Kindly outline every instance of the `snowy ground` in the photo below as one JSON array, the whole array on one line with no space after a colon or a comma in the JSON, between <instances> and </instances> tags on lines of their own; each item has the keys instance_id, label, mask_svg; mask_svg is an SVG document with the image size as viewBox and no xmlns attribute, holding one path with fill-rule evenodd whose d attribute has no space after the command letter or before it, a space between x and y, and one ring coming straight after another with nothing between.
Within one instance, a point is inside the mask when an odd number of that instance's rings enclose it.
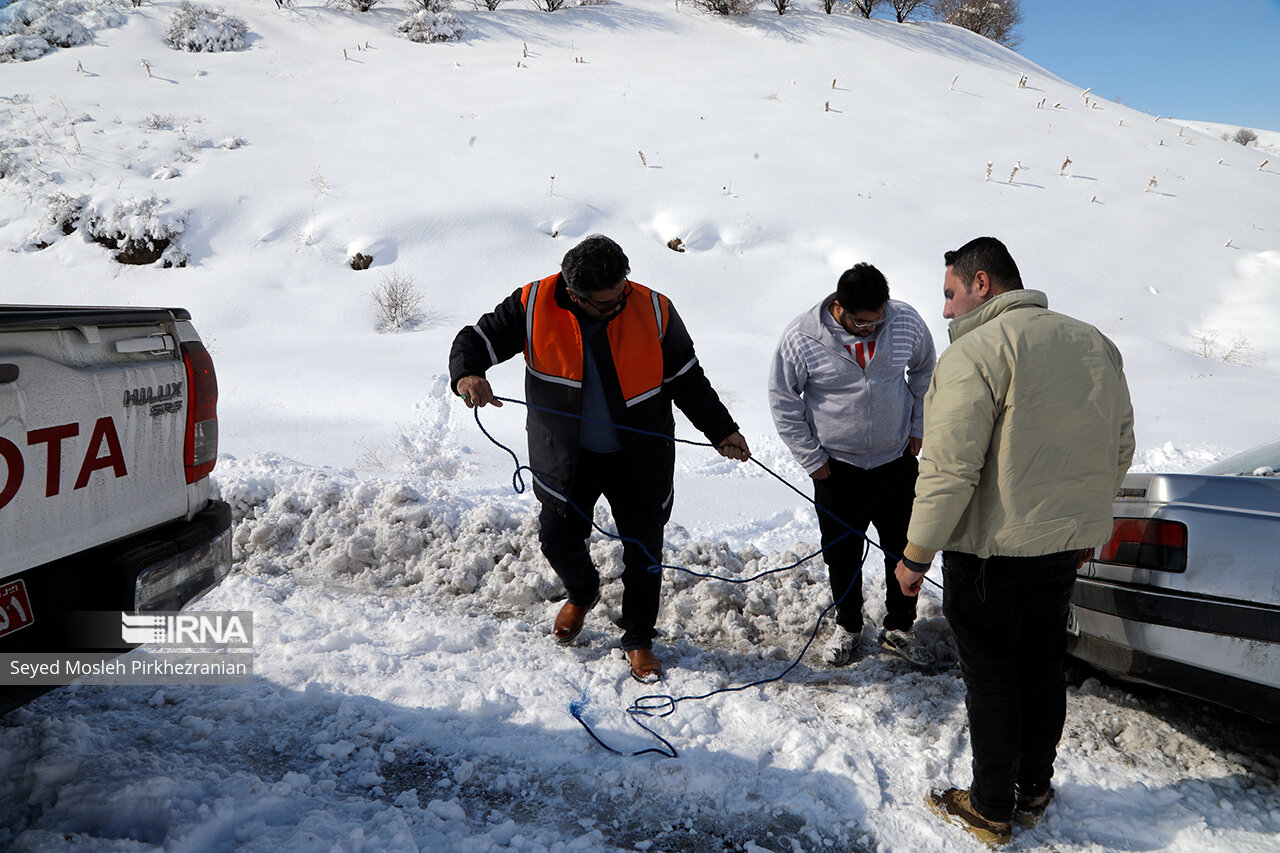
<instances>
[{"instance_id":1,"label":"snowy ground","mask_svg":"<svg viewBox=\"0 0 1280 853\"><path fill-rule=\"evenodd\" d=\"M176 2L127 7L23 0L26 9L63 11L93 30L93 42L0 67L0 245L5 251L0 301L84 304L179 304L189 308L219 367L222 450L215 486L236 510L236 572L199 606L255 611L255 685L246 688L65 687L0 720L0 847L18 850L662 850L969 850L977 845L934 820L921 801L930 785L969 782L962 685L952 670L926 676L875 656L831 671L810 651L783 681L692 700L647 723L675 746L680 758L611 756L568 713L575 701L601 737L624 752L656 745L624 713L647 690L628 679L612 624L622 590L612 582L572 649L546 639L562 591L537 551L531 498L511 493L511 461L486 441L441 378L452 334L525 281L554 271L563 252L586 233L609 232L630 254L634 278L670 294L690 327L704 365L762 462L803 488L803 476L774 435L762 386L776 335L857 260L876 262L944 344L941 253L983 232L1001 236L1051 304L1099 325L1122 348L1135 401L1141 470L1189 470L1274 437L1280 418L1280 166L1274 129L1248 149L1220 140L1219 128L1150 117L1105 101L1004 49L950 28L799 11L726 22L657 0L635 0L545 14L519 8L462 13L463 41L423 46L393 36L401 11L384 5L367 14L235 0L226 9L246 21L245 51L184 54L161 41ZM1056 781L1060 796L1041 827L1016 835L1013 850L1270 851L1280 849L1280 736L1271 728L1191 700L1088 680L1073 690ZM822 569L807 566L741 586L667 571L657 650L669 669L661 692L679 699L772 678L800 654L829 598ZM667 562L743 578L810 553L818 537L811 507L761 470L682 446ZM411 276L424 295L423 314L409 333L379 335L370 291L392 274ZM169 233L176 268L119 266L92 235ZM953 658L936 588L927 588L918 630L945 662ZM513 405L481 415L494 434L523 453L523 412ZM875 555L867 562L868 640L883 611L883 583ZM619 575L618 545L601 539L592 548L607 578ZM519 364L492 372L499 394L520 396ZM375 257L366 272L346 266L355 251Z\"/></svg>"},{"instance_id":2,"label":"snowy ground","mask_svg":"<svg viewBox=\"0 0 1280 853\"><path fill-rule=\"evenodd\" d=\"M18 850L107 849L136 850L903 850L980 849L931 820L920 800L927 785L966 778L968 759L962 685L954 671L928 676L875 655L833 672L811 651L782 682L678 703L671 716L646 721L678 749L679 759L616 757L597 746L569 714L570 702L589 699L584 716L611 745L625 753L659 745L628 721L622 709L653 691L627 678L607 615L617 615L619 584L610 584L576 647L563 649L546 639L557 590L537 553L536 528L527 501L492 495L461 496L427 482L373 481L266 460L226 465L220 483L239 514L236 573L203 603L211 608L255 610L256 682L251 688L68 687L4 718L5 841ZM1072 692L1057 777L1059 800L1039 829L1019 834L1013 849L1274 851L1280 824L1280 738L1264 725L1153 691L1134 693L1090 679ZM658 650L670 665L659 693L681 698L774 677L805 644L826 594L820 572L794 571L743 587L667 573ZM793 559L790 553L729 549L724 543L676 536L668 556L701 571L743 576ZM929 590L918 629L945 661L951 657L935 591ZM592 548L608 579L621 573L619 545L601 540ZM883 616L882 593L871 593L868 616Z\"/></svg>"}]
</instances>

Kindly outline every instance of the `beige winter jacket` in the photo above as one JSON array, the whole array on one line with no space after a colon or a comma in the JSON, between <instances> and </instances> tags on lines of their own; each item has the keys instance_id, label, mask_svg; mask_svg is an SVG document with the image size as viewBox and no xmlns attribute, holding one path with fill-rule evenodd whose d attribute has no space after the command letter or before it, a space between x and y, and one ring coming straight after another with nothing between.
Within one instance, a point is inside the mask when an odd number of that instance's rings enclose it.
<instances>
[{"instance_id":1,"label":"beige winter jacket","mask_svg":"<svg viewBox=\"0 0 1280 853\"><path fill-rule=\"evenodd\" d=\"M960 551L980 556L1036 556L1103 545L1112 533L1112 501L1130 465L1134 451L1133 414L1120 354L1114 344L1091 325L1048 310L1044 293L1020 289L998 295L950 324L951 345L941 356L925 399L925 433L905 557L927 565L938 550Z\"/></svg>"}]
</instances>

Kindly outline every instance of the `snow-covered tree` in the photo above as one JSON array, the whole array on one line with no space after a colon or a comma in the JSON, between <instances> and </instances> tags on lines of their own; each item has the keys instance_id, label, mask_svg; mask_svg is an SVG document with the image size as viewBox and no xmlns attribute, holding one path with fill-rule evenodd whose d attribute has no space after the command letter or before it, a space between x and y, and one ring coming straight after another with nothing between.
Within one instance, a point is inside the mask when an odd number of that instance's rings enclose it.
<instances>
[{"instance_id":1,"label":"snow-covered tree","mask_svg":"<svg viewBox=\"0 0 1280 853\"><path fill-rule=\"evenodd\" d=\"M463 34L464 28L461 20L453 10L451 0L410 0L406 10L406 16L397 27L397 32L412 41L422 43L433 43L460 39Z\"/></svg>"}]
</instances>

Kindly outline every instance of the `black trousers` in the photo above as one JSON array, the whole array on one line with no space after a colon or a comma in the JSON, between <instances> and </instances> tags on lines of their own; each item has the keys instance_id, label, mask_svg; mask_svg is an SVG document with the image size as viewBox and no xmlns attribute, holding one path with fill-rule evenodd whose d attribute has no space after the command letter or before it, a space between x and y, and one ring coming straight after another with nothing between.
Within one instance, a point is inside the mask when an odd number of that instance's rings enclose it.
<instances>
[{"instance_id":1,"label":"black trousers","mask_svg":"<svg viewBox=\"0 0 1280 853\"><path fill-rule=\"evenodd\" d=\"M836 541L852 527L863 534L874 523L884 550L887 614L883 625L886 630L910 630L916 618L917 597L903 594L894 572L906 543L918 467L918 460L908 452L896 460L873 469L865 469L830 459L830 477L813 481L820 531L833 597L838 602L836 622L855 634L863 628L861 568L865 539L855 533Z\"/></svg>"},{"instance_id":2,"label":"black trousers","mask_svg":"<svg viewBox=\"0 0 1280 853\"><path fill-rule=\"evenodd\" d=\"M1025 795L1036 796L1048 789L1065 718L1066 688L1063 671L1069 604L1076 576L1079 551L1067 551L1039 557L992 557L984 560L970 554L944 551L944 613L954 634L965 685L972 754L972 803L981 815L992 820L1010 821L1015 805L1015 783Z\"/></svg>"},{"instance_id":3,"label":"black trousers","mask_svg":"<svg viewBox=\"0 0 1280 853\"><path fill-rule=\"evenodd\" d=\"M642 493L622 453L600 454L580 450L573 488L569 496L572 506L558 507L544 502L540 515L541 550L563 583L571 603L586 607L594 601L600 586L600 576L589 555L587 541L592 529L590 521L596 502L602 495L608 500L618 533L623 539L623 584L622 617L617 623L623 631L621 644L624 651L651 647L660 600L661 572L650 567L661 560L664 528L667 510L639 497Z\"/></svg>"}]
</instances>

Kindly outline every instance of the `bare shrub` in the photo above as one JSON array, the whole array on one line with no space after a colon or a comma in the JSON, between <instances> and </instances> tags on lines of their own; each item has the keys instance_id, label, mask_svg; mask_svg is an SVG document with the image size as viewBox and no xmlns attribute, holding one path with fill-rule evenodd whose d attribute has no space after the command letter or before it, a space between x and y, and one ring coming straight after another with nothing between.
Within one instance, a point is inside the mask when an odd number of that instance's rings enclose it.
<instances>
[{"instance_id":1,"label":"bare shrub","mask_svg":"<svg viewBox=\"0 0 1280 853\"><path fill-rule=\"evenodd\" d=\"M1240 128L1230 140L1243 146L1247 146L1256 142L1258 138L1256 132L1247 128Z\"/></svg>"},{"instance_id":2,"label":"bare shrub","mask_svg":"<svg viewBox=\"0 0 1280 853\"><path fill-rule=\"evenodd\" d=\"M850 11L858 13L865 18L870 19L877 6L879 6L883 0L849 0L849 4ZM824 11L830 12L829 6L833 0L823 0L823 5Z\"/></svg>"},{"instance_id":3,"label":"bare shrub","mask_svg":"<svg viewBox=\"0 0 1280 853\"><path fill-rule=\"evenodd\" d=\"M787 11L795 8L795 0L769 0L770 3L776 11L778 15L783 15Z\"/></svg>"},{"instance_id":4,"label":"bare shrub","mask_svg":"<svg viewBox=\"0 0 1280 853\"><path fill-rule=\"evenodd\" d=\"M390 332L412 329L424 318L420 307L425 295L414 283L411 275L401 273L393 269L390 273L383 274L381 282L374 288L371 295L376 305L376 318L378 322L379 331Z\"/></svg>"},{"instance_id":5,"label":"bare shrub","mask_svg":"<svg viewBox=\"0 0 1280 853\"><path fill-rule=\"evenodd\" d=\"M1238 335L1225 345L1218 345L1218 330L1200 330L1193 334L1194 346L1192 352L1200 357L1221 361L1225 363L1251 367L1254 363L1252 345L1244 335Z\"/></svg>"},{"instance_id":6,"label":"bare shrub","mask_svg":"<svg viewBox=\"0 0 1280 853\"><path fill-rule=\"evenodd\" d=\"M1020 0L933 0L934 15L940 21L967 29L1010 48L1016 48L1022 39L1013 31L1022 23Z\"/></svg>"},{"instance_id":7,"label":"bare shrub","mask_svg":"<svg viewBox=\"0 0 1280 853\"><path fill-rule=\"evenodd\" d=\"M568 0L533 0L535 8L541 11L548 12L558 11L568 5Z\"/></svg>"},{"instance_id":8,"label":"bare shrub","mask_svg":"<svg viewBox=\"0 0 1280 853\"><path fill-rule=\"evenodd\" d=\"M379 3L379 0L325 0L325 5L329 7L334 8L361 13L370 11L373 7Z\"/></svg>"},{"instance_id":9,"label":"bare shrub","mask_svg":"<svg viewBox=\"0 0 1280 853\"><path fill-rule=\"evenodd\" d=\"M690 0L691 4L696 8L715 14L727 16L742 16L749 15L754 9L757 4L757 0Z\"/></svg>"}]
</instances>

